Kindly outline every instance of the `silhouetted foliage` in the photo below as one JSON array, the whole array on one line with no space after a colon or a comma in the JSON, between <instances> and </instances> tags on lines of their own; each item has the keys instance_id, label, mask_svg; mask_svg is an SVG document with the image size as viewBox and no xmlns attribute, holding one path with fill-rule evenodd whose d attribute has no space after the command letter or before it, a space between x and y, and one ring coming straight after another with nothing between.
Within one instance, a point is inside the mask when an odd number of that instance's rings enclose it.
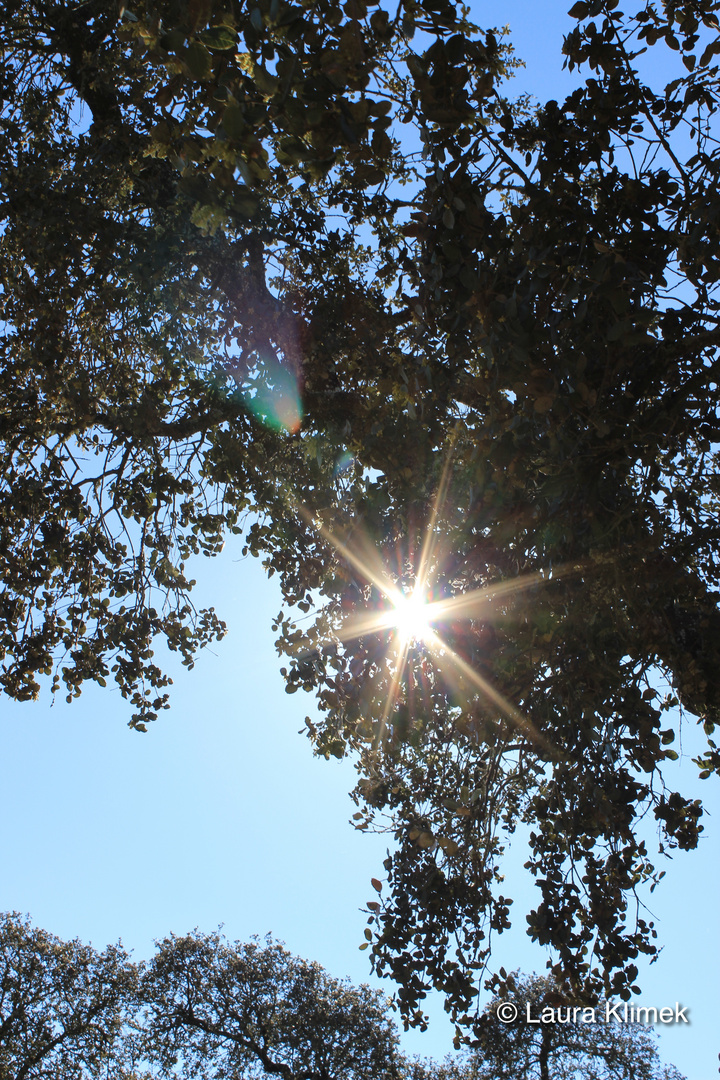
<instances>
[{"instance_id":1,"label":"silhouetted foliage","mask_svg":"<svg viewBox=\"0 0 720 1080\"><path fill-rule=\"evenodd\" d=\"M397 1034L381 995L365 986L357 987L330 977L319 965L294 957L276 942L229 943L218 934L207 935L196 932L185 937L172 936L159 943L157 953L143 974L141 996L147 1007L144 1021L146 1056L159 1067L160 1076L198 1078L277 1075L293 1080L370 1080L400 1077L401 1073Z\"/></svg>"},{"instance_id":2,"label":"silhouetted foliage","mask_svg":"<svg viewBox=\"0 0 720 1080\"><path fill-rule=\"evenodd\" d=\"M43 930L33 928L28 920L13 912L0 915L0 1077L4 1080L86 1080L110 1075L121 1080L127 1060L126 1045L129 1021L134 1012L135 969L120 946L111 946L99 953L78 941L66 942Z\"/></svg>"},{"instance_id":3,"label":"silhouetted foliage","mask_svg":"<svg viewBox=\"0 0 720 1080\"><path fill-rule=\"evenodd\" d=\"M553 979L515 974L497 980L494 998L486 1008L477 1029L476 1050L468 1057L469 1080L591 1080L684 1080L678 1070L659 1061L655 1031L648 1025L605 1018L613 1015L603 1000L588 1009L588 1002L568 997ZM502 1003L515 1005L518 1019L510 1023L498 1019L497 1010Z\"/></svg>"},{"instance_id":4,"label":"silhouetted foliage","mask_svg":"<svg viewBox=\"0 0 720 1080\"><path fill-rule=\"evenodd\" d=\"M565 102L511 101L512 56L495 31L477 29L451 0L408 1L391 10L365 0L151 3L115 9L98 0L72 5L5 4L2 176L2 437L0 650L4 691L21 700L37 695L42 675L76 695L85 681L115 677L140 729L166 704L166 678L152 658L158 635L191 666L197 648L224 632L214 613L193 610L188 558L218 552L225 532L247 529L246 546L279 575L288 606L317 612L316 624L298 629L290 609L276 619L288 688L316 691L323 720L307 724L318 754L358 757L357 827L389 826L395 835L383 898L372 902L369 948L377 971L395 978L404 1015L417 1024L427 988L441 989L458 1024L472 1024L491 933L508 927L511 900L500 891L504 837L525 822L540 900L527 916L530 936L554 951L558 979L629 999L641 956L655 953L655 930L635 901L635 889L659 878L637 826L648 812L657 819L662 848L697 846L702 805L672 788L679 706L702 721L709 746L698 762L703 778L720 769L713 733L720 709L718 409L718 24L713 0L619 10L615 0L580 0L563 47L564 63L583 77ZM417 579L446 612L415 642L371 621Z\"/></svg>"}]
</instances>

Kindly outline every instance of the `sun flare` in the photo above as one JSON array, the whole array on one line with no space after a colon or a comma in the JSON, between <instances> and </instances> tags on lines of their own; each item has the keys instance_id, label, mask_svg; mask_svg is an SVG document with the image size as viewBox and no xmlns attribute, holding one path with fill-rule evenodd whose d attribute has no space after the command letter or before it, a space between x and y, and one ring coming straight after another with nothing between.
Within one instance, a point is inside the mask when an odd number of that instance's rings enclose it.
<instances>
[{"instance_id":1,"label":"sun flare","mask_svg":"<svg viewBox=\"0 0 720 1080\"><path fill-rule=\"evenodd\" d=\"M429 616L429 607L421 593L414 589L413 593L400 595L394 602L393 622L403 642L420 641L427 637L431 631Z\"/></svg>"},{"instance_id":2,"label":"sun flare","mask_svg":"<svg viewBox=\"0 0 720 1080\"><path fill-rule=\"evenodd\" d=\"M451 446L414 565L415 587L406 593L400 590L397 573L362 529L345 538L334 533L301 505L294 506L346 563L385 600L386 606L359 606L350 612L334 630L335 639L343 643L390 630L393 643L388 652L393 658L390 683L373 744L376 749L385 739L390 717L403 694L403 682L413 663L411 656L417 644L423 645L423 665L429 660L458 699L470 699L477 696L504 717L531 742L555 755L555 750L542 733L536 730L531 722L489 679L450 644L443 627L465 622L470 640L473 635L473 624L489 622L505 609L507 603L558 576L578 573L580 566L555 567L551 573L536 571L505 580L493 581L454 595L432 599L443 560L439 517L448 491L452 453ZM417 679L407 680L417 687Z\"/></svg>"}]
</instances>

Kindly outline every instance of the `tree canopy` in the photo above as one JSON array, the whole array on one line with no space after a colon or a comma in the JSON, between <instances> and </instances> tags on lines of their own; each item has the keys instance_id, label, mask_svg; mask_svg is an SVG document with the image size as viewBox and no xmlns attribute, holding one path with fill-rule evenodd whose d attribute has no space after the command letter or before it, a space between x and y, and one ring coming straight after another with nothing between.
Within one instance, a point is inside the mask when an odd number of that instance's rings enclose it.
<instances>
[{"instance_id":1,"label":"tree canopy","mask_svg":"<svg viewBox=\"0 0 720 1080\"><path fill-rule=\"evenodd\" d=\"M288 688L315 691L323 719L307 723L317 753L358 759L357 827L389 827L395 839L367 934L375 969L396 979L405 1016L420 1024L426 990L440 988L457 1023L472 1026L492 935L510 925L500 869L505 840L519 822L530 826L529 866L541 896L527 917L530 936L552 949L560 982L628 998L656 936L635 891L662 876L650 860L640 822L656 818L663 850L697 846L702 806L675 789L673 743L685 712L702 722L709 746L698 762L703 778L720 769L713 731L719 717L718 480L718 23L713 0L619 8L615 0L579 0L562 56L579 83L564 102L512 100L513 55L498 30L477 28L452 0L405 0L392 10L366 0L287 0L52 4L5 4L2 128L2 437L0 646L3 690L20 701L37 695L45 676L74 696L86 680L116 679L140 730L167 704L167 679L152 656L159 636L191 666L196 649L224 632L216 613L192 607L189 557L219 551L226 531L246 531L246 546L279 575L288 608L276 619ZM295 625L294 607L317 616L310 628Z\"/></svg>"},{"instance_id":2,"label":"tree canopy","mask_svg":"<svg viewBox=\"0 0 720 1080\"><path fill-rule=\"evenodd\" d=\"M648 1026L605 1021L606 1010L603 1002L594 1012L598 1022L583 1022L584 1010L567 997L552 978L516 974L496 980L494 997L485 1010L478 1033L477 1048L467 1058L471 1080L578 1080L583 1077L589 1080L683 1080L675 1066L663 1066L658 1059L655 1032ZM509 1004L515 1007L519 1019L509 1023L498 1018L498 1009Z\"/></svg>"},{"instance_id":3,"label":"tree canopy","mask_svg":"<svg viewBox=\"0 0 720 1080\"><path fill-rule=\"evenodd\" d=\"M449 1056L443 1063L403 1056L387 1000L376 991L333 978L317 964L293 956L277 941L229 942L221 933L172 935L157 943L155 954L147 963L134 964L118 945L101 953L78 941L64 942L14 913L0 914L0 1075L3 1080L40 1080L62 1076L79 1080L106 1077L116 1080L221 1080L228 1077L249 1079L277 1076L287 1080L500 1080L504 1077L547 1080L549 1066L555 1080L571 1080L579 1069L592 1080L683 1080L676 1070L661 1067L653 1035L636 1024L565 1025L537 1028L520 1023L510 1028L496 1021L497 998L488 1006L480 1044L471 1054ZM503 992L522 1005L538 1006L558 993L551 980L510 976Z\"/></svg>"},{"instance_id":4,"label":"tree canopy","mask_svg":"<svg viewBox=\"0 0 720 1080\"><path fill-rule=\"evenodd\" d=\"M396 1029L381 995L366 986L356 987L329 976L319 965L293 956L278 942L229 943L220 935L195 932L184 937L172 936L159 943L155 956L143 973L140 996L145 1008L143 1051L160 1076L194 1078L279 1076L292 1080L399 1080L403 1070Z\"/></svg>"},{"instance_id":5,"label":"tree canopy","mask_svg":"<svg viewBox=\"0 0 720 1080\"><path fill-rule=\"evenodd\" d=\"M136 973L126 953L118 946L110 946L101 953L78 941L66 942L43 930L32 927L29 920L14 913L3 913L0 917L0 1076L5 1080L54 1080L58 1077L80 1080L107 1076L108 1060L116 1067L113 1075L120 1077L129 1057L127 1051L128 1021L132 1013Z\"/></svg>"}]
</instances>

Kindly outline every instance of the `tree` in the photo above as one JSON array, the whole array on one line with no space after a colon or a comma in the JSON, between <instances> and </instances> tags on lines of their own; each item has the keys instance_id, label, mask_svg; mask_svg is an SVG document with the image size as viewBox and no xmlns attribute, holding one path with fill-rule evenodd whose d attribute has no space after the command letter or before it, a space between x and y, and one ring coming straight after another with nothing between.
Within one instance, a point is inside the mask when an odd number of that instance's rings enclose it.
<instances>
[{"instance_id":1,"label":"tree","mask_svg":"<svg viewBox=\"0 0 720 1080\"><path fill-rule=\"evenodd\" d=\"M290 955L278 942L230 943L218 933L206 935L197 931L184 937L171 936L159 943L156 955L142 974L141 997L145 1005L145 1054L160 1076L206 1078L229 1076L257 1077L277 1075L290 1080L365 1080L401 1077L397 1032L381 996L366 986L356 987L331 977L318 965Z\"/></svg>"},{"instance_id":2,"label":"tree","mask_svg":"<svg viewBox=\"0 0 720 1080\"><path fill-rule=\"evenodd\" d=\"M409 171L387 129L393 74L387 67L403 36L379 10L362 25L326 0L304 10L288 4L254 14L240 5L148 6L145 19L97 0L70 5L27 2L3 4L4 44L2 295L3 593L0 685L18 701L35 697L43 675L74 696L88 679L104 685L110 673L135 707L131 723L140 729L167 704L167 678L153 660L152 641L160 636L191 667L196 649L224 632L213 612L195 613L186 562L193 553L214 554L249 506L284 524L290 545L302 537L306 561L319 544L289 522L285 482L304 491L333 489L333 463L311 445L314 427L332 444L355 405L350 381L339 391L340 358L347 355L361 383L367 350L379 353L392 335L395 317L378 286L369 288L359 276L368 255L349 233L330 226L340 212L377 225L381 236L393 236L388 197L374 191L386 173L402 178ZM431 13L420 24L430 32L467 24L449 5L444 19ZM307 421L303 439L288 437L300 424L300 383ZM354 101L372 74L379 92ZM266 534L259 525L250 536L255 551ZM265 68L277 51L279 75ZM358 34L358 61L348 60ZM356 351L357 334L373 329Z\"/></svg>"},{"instance_id":3,"label":"tree","mask_svg":"<svg viewBox=\"0 0 720 1080\"><path fill-rule=\"evenodd\" d=\"M573 1080L581 1076L591 1080L684 1080L674 1066L663 1066L659 1061L655 1034L651 1028L638 1024L604 1020L606 1002L593 1009L598 1022L589 1022L590 1014L567 998L553 979L515 974L504 980L484 1013L478 1033L478 1046L469 1057L467 1074L474 1080ZM518 1019L510 1024L499 1019L497 1009L504 1004L512 1004L517 1009ZM537 1021L545 1014L548 1019L545 1023ZM529 1014L533 1023L526 1022Z\"/></svg>"},{"instance_id":4,"label":"tree","mask_svg":"<svg viewBox=\"0 0 720 1080\"><path fill-rule=\"evenodd\" d=\"M111 946L101 954L78 941L64 942L13 913L0 918L0 1076L5 1080L113 1078L168 1077L280 1076L290 1080L358 1080L390 1077L399 1080L405 1068L394 1023L387 1014L387 1003L378 992L332 978L318 965L293 956L277 942L230 943L218 933L171 936L159 943L154 958L145 965L134 965L121 948Z\"/></svg>"},{"instance_id":5,"label":"tree","mask_svg":"<svg viewBox=\"0 0 720 1080\"><path fill-rule=\"evenodd\" d=\"M324 720L307 726L318 754L358 757L357 826L392 830L385 896L370 903L372 962L397 980L404 1015L422 1024L421 1001L431 985L443 991L458 1025L473 1025L492 932L507 928L511 901L500 892L503 839L520 821L531 825L529 865L542 895L527 917L531 937L554 950L557 976L579 992L631 995L641 954L653 955L655 931L637 903L636 888L659 877L640 831L646 813L656 817L664 848L697 846L702 805L671 788L679 706L703 722L709 749L698 761L704 778L720 768L713 732L718 718L718 284L717 13L711 0L619 11L614 0L575 3L564 63L587 76L565 102L538 106L506 98L513 59L495 32L476 29L449 0L403 3L396 12L363 1L176 5L165 1L114 13L104 5L11 4L7 10L3 170L4 474L2 531L4 690L20 699L37 694L43 673L76 694L87 677L102 683L112 669L141 729L166 702L151 643L159 634L191 664L195 649L224 629L213 613L193 613L186 559L200 549L211 555L252 506L247 546L279 574L288 606L320 607L314 627L298 630L290 610L277 618L289 689L316 690ZM417 631L403 630L411 590L436 602ZM666 86L652 84L668 63L676 65Z\"/></svg>"},{"instance_id":6,"label":"tree","mask_svg":"<svg viewBox=\"0 0 720 1080\"><path fill-rule=\"evenodd\" d=\"M579 25L564 44L567 65L589 67L589 79L561 106L551 101L533 115L485 114L464 146L460 130L428 122L424 127L427 174L407 233L417 239L413 261L396 260L408 277L416 332L404 382L395 382L396 418L353 433L362 459L385 475L355 501L353 526L370 536L394 582L435 593L438 633L392 643L382 623L356 622L357 640L313 653L312 634L288 673L291 685L316 686L328 717L310 730L321 753L359 753L358 823L391 828L397 846L385 862L390 894L370 904L375 969L396 979L405 1014L422 1023L418 1007L429 985L442 989L460 1025L472 1024L478 972L489 959L489 936L508 927L510 901L501 890L502 837L520 821L531 826L529 868L537 880L541 900L527 916L531 937L555 950L557 977L629 997L638 975L637 958L655 953L655 929L637 902L636 886L658 879L638 823L649 810L661 828L661 846L696 847L702 806L669 787L679 705L700 717L710 741L699 768L706 778L719 763L712 735L718 716L717 505L717 233L705 218L716 192L717 22L712 5L679 5L624 15L611 2L575 5ZM352 578L332 613L342 628L342 606L369 608L391 594L367 559L351 559L347 541L339 556ZM640 75L640 53L666 45L683 60L676 79L655 91ZM451 65L446 52L431 48L412 68L419 113L425 89ZM341 529L340 513L325 534Z\"/></svg>"},{"instance_id":7,"label":"tree","mask_svg":"<svg viewBox=\"0 0 720 1080\"><path fill-rule=\"evenodd\" d=\"M159 942L152 960L136 966L118 946L99 954L79 941L64 942L14 913L0 918L2 973L0 984L0 1076L5 1080L39 1080L43 1077L110 1077L131 1080L191 1077L195 1080L279 1076L289 1080L500 1080L504 1077L568 1080L581 1072L592 1080L682 1080L677 1070L660 1068L654 1039L638 1025L599 1024L507 1025L497 1020L497 995L485 1012L474 1051L439 1062L407 1058L400 1052L397 1031L385 998L376 991L333 978L320 965L293 956L277 941L228 942L220 933L172 935ZM496 987L505 999L540 1016L544 1003L564 1000L553 980L512 976Z\"/></svg>"},{"instance_id":8,"label":"tree","mask_svg":"<svg viewBox=\"0 0 720 1080\"><path fill-rule=\"evenodd\" d=\"M16 913L4 913L0 918L0 1076L5 1080L38 1080L61 1077L71 1080L128 1075L124 1071L127 1060L125 1052L126 1026L131 1015L135 973L126 953L118 946L111 946L99 953L78 941L65 942L43 930L33 928L29 921Z\"/></svg>"}]
</instances>

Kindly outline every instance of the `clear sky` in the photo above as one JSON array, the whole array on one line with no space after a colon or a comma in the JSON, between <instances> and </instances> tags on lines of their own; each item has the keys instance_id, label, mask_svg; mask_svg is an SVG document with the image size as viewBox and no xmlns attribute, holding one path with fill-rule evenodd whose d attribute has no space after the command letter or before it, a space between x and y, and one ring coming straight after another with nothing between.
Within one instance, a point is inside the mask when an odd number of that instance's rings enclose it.
<instances>
[{"instance_id":1,"label":"clear sky","mask_svg":"<svg viewBox=\"0 0 720 1080\"><path fill-rule=\"evenodd\" d=\"M60 695L55 703L3 704L0 810L4 824L0 864L0 909L28 912L35 923L63 937L78 936L100 947L119 938L141 958L151 955L153 939L197 927L210 931L223 922L228 937L242 939L271 932L297 954L320 961L332 974L370 982L368 954L358 951L365 920L359 908L373 896L370 876L381 877L386 838L356 833L347 821L354 809L347 793L355 782L352 764L315 760L300 727L315 707L311 696L285 694L270 621L281 605L276 582L267 580L258 562L240 559L239 548L230 546L218 560L197 559L198 602L215 604L231 628L226 639L201 657L193 673L176 670L171 709L144 736L126 728L130 711L115 690L90 689L69 707ZM649 899L664 948L656 964L641 971L642 1005L688 1005L691 1023L663 1031L661 1052L692 1080L709 1080L717 1071L717 974L720 958L717 914L720 801L714 781L698 782L692 762L693 720L684 727L683 757L677 764L684 793L704 796L711 811L700 850L667 861L667 877ZM517 52L529 62L521 88L533 87L539 97L563 96L570 79L560 74L559 51L567 4L515 1L487 4L475 16L482 25L510 23ZM523 936L524 915L529 906L520 850L508 862L508 893L517 896L517 929L497 941L497 966L542 972L546 956ZM434 1007L429 1033L407 1038L409 1051L442 1057L450 1048L450 1034L440 1008Z\"/></svg>"}]
</instances>

